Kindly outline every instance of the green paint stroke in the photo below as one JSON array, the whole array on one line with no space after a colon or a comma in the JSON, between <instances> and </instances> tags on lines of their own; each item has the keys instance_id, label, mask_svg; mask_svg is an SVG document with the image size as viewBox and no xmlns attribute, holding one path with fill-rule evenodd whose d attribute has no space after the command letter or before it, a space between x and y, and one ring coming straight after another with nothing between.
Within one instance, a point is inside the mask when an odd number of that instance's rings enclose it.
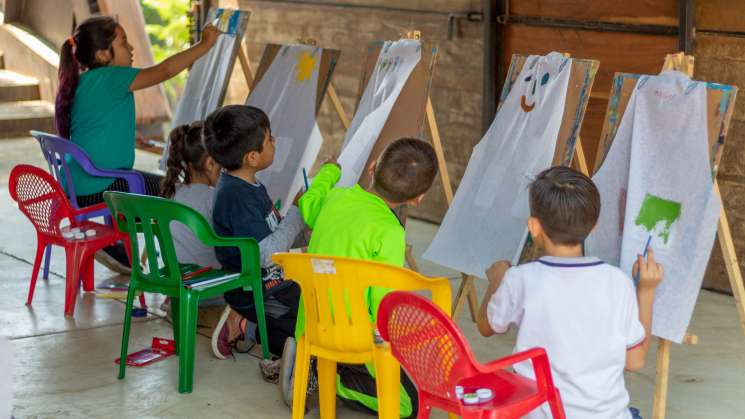
<instances>
[{"instance_id":1,"label":"green paint stroke","mask_svg":"<svg viewBox=\"0 0 745 419\"><path fill-rule=\"evenodd\" d=\"M647 232L656 234L663 239L664 243L667 244L669 237L672 224L679 219L681 211L681 203L664 199L647 193L635 221L635 225L643 227Z\"/></svg>"}]
</instances>

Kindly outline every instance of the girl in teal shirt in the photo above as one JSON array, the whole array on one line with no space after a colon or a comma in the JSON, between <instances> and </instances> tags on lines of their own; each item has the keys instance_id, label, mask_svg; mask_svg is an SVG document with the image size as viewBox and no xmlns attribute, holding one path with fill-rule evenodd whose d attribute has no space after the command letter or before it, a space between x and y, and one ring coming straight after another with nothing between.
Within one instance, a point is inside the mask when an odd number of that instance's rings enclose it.
<instances>
[{"instance_id":1,"label":"girl in teal shirt","mask_svg":"<svg viewBox=\"0 0 745 419\"><path fill-rule=\"evenodd\" d=\"M133 169L135 150L135 108L133 92L156 85L175 76L207 52L215 44L219 31L210 25L204 28L202 39L198 44L151 67L141 69L132 68L133 48L128 42L124 28L109 16L96 16L83 21L61 47L59 73L59 86L55 104L55 128L60 136L71 140L85 151L96 166L102 169ZM67 164L71 173L79 206L83 207L103 202L102 193L108 190L127 191L127 184L120 179L93 177L84 172L75 161L68 160ZM122 244L104 249L104 254L98 253L96 259L118 272L129 273L129 261ZM141 172L145 180L147 195L158 195L162 176Z\"/></svg>"}]
</instances>

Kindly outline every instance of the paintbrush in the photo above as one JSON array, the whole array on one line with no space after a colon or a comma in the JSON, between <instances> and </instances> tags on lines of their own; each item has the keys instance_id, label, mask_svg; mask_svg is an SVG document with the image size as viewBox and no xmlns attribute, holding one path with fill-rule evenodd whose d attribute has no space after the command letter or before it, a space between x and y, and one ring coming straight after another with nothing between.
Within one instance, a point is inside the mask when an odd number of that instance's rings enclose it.
<instances>
[{"instance_id":1,"label":"paintbrush","mask_svg":"<svg viewBox=\"0 0 745 419\"><path fill-rule=\"evenodd\" d=\"M652 235L650 234L647 241L643 251L643 258L646 258L651 241L652 237ZM639 265L639 267L636 274L633 279L635 287L636 286L637 286L639 282L640 278L640 271L641 267Z\"/></svg>"}]
</instances>

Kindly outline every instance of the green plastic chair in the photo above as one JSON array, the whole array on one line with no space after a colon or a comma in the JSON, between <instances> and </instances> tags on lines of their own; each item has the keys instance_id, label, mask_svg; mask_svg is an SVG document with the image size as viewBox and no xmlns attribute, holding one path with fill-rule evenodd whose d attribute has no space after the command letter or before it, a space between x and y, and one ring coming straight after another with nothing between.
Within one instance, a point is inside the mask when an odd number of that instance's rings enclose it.
<instances>
[{"instance_id":1,"label":"green plastic chair","mask_svg":"<svg viewBox=\"0 0 745 419\"><path fill-rule=\"evenodd\" d=\"M127 355L133 300L138 291L163 294L169 296L171 300L174 339L179 360L179 393L188 393L192 392L198 306L199 299L221 295L227 291L241 287L245 290L262 290L258 242L252 238L231 238L219 237L202 215L192 208L174 201L156 197L118 192L104 192L104 199L118 225L120 231L126 232L130 236L132 252L138 252L138 232L144 236L148 267L146 274L138 264L133 264L124 320L121 348L121 359L125 360ZM201 242L208 246L224 247L238 247L241 258L241 273L234 273L213 269L184 281L183 276L196 271L199 267L192 264L180 264L177 260L170 228L172 221L181 222L189 228ZM268 342L264 310L263 293L253 292L264 359L269 358ZM124 379L126 362L120 362L118 378ZM135 253L132 260L139 260L139 256ZM159 246L156 250L156 238Z\"/></svg>"}]
</instances>

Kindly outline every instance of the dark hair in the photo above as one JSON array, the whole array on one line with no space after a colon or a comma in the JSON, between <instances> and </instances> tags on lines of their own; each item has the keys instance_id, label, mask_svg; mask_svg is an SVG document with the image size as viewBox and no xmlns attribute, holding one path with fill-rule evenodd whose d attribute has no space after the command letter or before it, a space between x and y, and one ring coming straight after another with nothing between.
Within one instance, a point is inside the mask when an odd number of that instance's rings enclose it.
<instances>
[{"instance_id":1,"label":"dark hair","mask_svg":"<svg viewBox=\"0 0 745 419\"><path fill-rule=\"evenodd\" d=\"M437 161L435 151L429 143L415 138L402 138L388 145L380 156L375 170L373 188L383 198L394 203L402 203L425 193L431 186L437 173Z\"/></svg>"},{"instance_id":2,"label":"dark hair","mask_svg":"<svg viewBox=\"0 0 745 419\"><path fill-rule=\"evenodd\" d=\"M166 174L161 185L161 196L168 198L172 198L175 193L175 184L180 181L185 184L191 184L191 169L200 172L205 172L205 163L208 156L202 141L202 131L203 125L201 121L196 121L189 125L185 124L177 127L170 132L169 137L169 144Z\"/></svg>"},{"instance_id":3,"label":"dark hair","mask_svg":"<svg viewBox=\"0 0 745 419\"><path fill-rule=\"evenodd\" d=\"M565 166L558 166L542 171L530 185L529 193L531 216L537 218L551 241L556 244L570 245L582 243L594 227L599 217L601 205L598 189L590 178L577 171Z\"/></svg>"},{"instance_id":4,"label":"dark hair","mask_svg":"<svg viewBox=\"0 0 745 419\"><path fill-rule=\"evenodd\" d=\"M70 139L71 114L73 102L81 70L87 70L107 65L96 60L96 53L101 50L109 50L113 56L112 44L116 36L116 29L118 24L113 18L106 16L96 16L87 19L79 25L70 38L63 43L60 52L60 63L58 73L58 90L55 102L55 128L61 137Z\"/></svg>"},{"instance_id":5,"label":"dark hair","mask_svg":"<svg viewBox=\"0 0 745 419\"><path fill-rule=\"evenodd\" d=\"M265 135L271 133L270 122L267 116L261 109L246 105L228 105L213 111L204 121L203 136L205 146L210 156L219 164L227 170L231 171L240 169L245 155L251 151L262 152Z\"/></svg>"}]
</instances>

